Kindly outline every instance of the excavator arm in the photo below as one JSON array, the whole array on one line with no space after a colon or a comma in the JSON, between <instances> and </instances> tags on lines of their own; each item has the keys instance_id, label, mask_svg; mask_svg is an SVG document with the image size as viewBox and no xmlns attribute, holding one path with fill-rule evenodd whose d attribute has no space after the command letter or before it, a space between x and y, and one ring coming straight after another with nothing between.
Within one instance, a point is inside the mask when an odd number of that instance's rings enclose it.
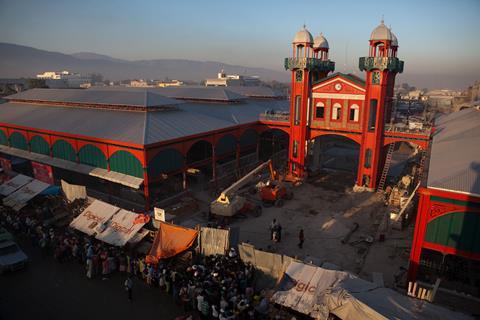
<instances>
[{"instance_id":1,"label":"excavator arm","mask_svg":"<svg viewBox=\"0 0 480 320\"><path fill-rule=\"evenodd\" d=\"M269 169L272 180L274 179L274 173L272 164L272 160L268 160L252 170L240 179L234 183L229 187L223 191L217 199L216 202L226 204L230 203L230 198L235 195L238 190L247 184L252 181L255 176L267 167L269 167Z\"/></svg>"}]
</instances>

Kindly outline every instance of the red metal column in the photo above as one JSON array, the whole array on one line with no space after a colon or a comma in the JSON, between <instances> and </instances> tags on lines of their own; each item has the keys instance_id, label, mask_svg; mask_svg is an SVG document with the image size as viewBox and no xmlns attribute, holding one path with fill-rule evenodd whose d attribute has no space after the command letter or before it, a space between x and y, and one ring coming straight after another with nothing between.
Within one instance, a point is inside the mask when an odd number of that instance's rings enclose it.
<instances>
[{"instance_id":1,"label":"red metal column","mask_svg":"<svg viewBox=\"0 0 480 320\"><path fill-rule=\"evenodd\" d=\"M415 282L419 266L423 243L425 235L427 221L427 217L430 211L430 192L424 188L420 188L418 192L419 192L420 196L418 207L413 241L411 250L410 255L409 268L407 277L407 281Z\"/></svg>"}]
</instances>

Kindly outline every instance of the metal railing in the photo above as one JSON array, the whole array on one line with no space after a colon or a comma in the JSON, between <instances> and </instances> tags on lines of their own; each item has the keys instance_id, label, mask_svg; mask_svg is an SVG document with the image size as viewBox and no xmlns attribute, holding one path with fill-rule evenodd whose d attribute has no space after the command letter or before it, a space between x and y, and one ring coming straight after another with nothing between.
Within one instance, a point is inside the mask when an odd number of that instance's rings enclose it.
<instances>
[{"instance_id":1,"label":"metal railing","mask_svg":"<svg viewBox=\"0 0 480 320\"><path fill-rule=\"evenodd\" d=\"M335 62L328 60L323 60L316 58L285 58L284 64L285 70L302 69L314 70L321 71L333 71L335 67Z\"/></svg>"},{"instance_id":2,"label":"metal railing","mask_svg":"<svg viewBox=\"0 0 480 320\"><path fill-rule=\"evenodd\" d=\"M383 71L384 70L388 70L394 72L402 73L404 66L404 62L400 60L396 57L360 57L359 60L359 69L362 71L370 71L376 69Z\"/></svg>"},{"instance_id":3,"label":"metal railing","mask_svg":"<svg viewBox=\"0 0 480 320\"><path fill-rule=\"evenodd\" d=\"M270 121L285 122L289 122L290 118L290 115L287 113L262 113L259 115L259 119L265 121Z\"/></svg>"},{"instance_id":4,"label":"metal railing","mask_svg":"<svg viewBox=\"0 0 480 320\"><path fill-rule=\"evenodd\" d=\"M405 133L422 135L429 136L431 132L431 127L429 126L425 126L422 128L410 128L407 126L400 126L399 127L397 123L390 124L392 123L388 124L385 124L385 126L384 131L390 133Z\"/></svg>"}]
</instances>

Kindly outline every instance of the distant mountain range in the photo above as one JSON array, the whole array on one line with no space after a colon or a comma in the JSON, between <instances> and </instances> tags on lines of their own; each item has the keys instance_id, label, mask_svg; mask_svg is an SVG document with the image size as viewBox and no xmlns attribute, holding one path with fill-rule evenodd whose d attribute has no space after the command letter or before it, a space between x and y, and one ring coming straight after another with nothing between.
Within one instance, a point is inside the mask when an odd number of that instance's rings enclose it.
<instances>
[{"instance_id":1,"label":"distant mountain range","mask_svg":"<svg viewBox=\"0 0 480 320\"><path fill-rule=\"evenodd\" d=\"M258 76L265 81L275 80L285 82L289 81L289 74L285 72L263 68L255 68L236 65L231 65L220 62L210 61L199 61L176 59L164 59L129 61L115 58L105 55L87 52L82 52L69 55L61 53L36 49L31 47L5 43L0 43L0 78L35 77L36 74L46 71L55 71L66 70L83 74L98 73L102 74L105 79L113 80L132 79L163 79L167 77L171 79L198 81L214 77L222 69L229 73Z\"/></svg>"},{"instance_id":2,"label":"distant mountain range","mask_svg":"<svg viewBox=\"0 0 480 320\"><path fill-rule=\"evenodd\" d=\"M228 73L235 74L255 75L266 81L274 80L289 83L289 72L262 68L257 68L226 64L221 62L209 61L199 61L175 59L164 59L129 61L89 52L80 52L71 55L37 49L30 47L0 42L0 78L35 77L36 74L46 71L54 71L67 70L84 74L99 73L103 75L105 79L113 80L136 79L156 79L161 80L166 78L198 82L207 78L215 77L222 68ZM405 72L397 76L396 84L406 82L419 88L451 88L464 89L480 78L480 75L474 72L467 74L462 73L456 74L436 74L439 70L432 70L432 74L416 74L414 69L408 70L408 60Z\"/></svg>"}]
</instances>

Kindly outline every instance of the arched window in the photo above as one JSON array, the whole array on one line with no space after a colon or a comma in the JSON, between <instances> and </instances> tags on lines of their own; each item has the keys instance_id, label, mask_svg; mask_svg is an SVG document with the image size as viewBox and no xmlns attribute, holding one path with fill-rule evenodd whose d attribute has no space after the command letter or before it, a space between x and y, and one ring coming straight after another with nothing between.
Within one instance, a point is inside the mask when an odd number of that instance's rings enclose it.
<instances>
[{"instance_id":1,"label":"arched window","mask_svg":"<svg viewBox=\"0 0 480 320\"><path fill-rule=\"evenodd\" d=\"M324 118L325 112L325 106L323 102L319 102L316 104L315 117L318 118Z\"/></svg>"},{"instance_id":2,"label":"arched window","mask_svg":"<svg viewBox=\"0 0 480 320\"><path fill-rule=\"evenodd\" d=\"M340 120L341 118L341 110L342 108L340 103L336 103L333 105L332 112L332 120Z\"/></svg>"},{"instance_id":3,"label":"arched window","mask_svg":"<svg viewBox=\"0 0 480 320\"><path fill-rule=\"evenodd\" d=\"M359 120L359 106L356 104L354 104L350 106L349 115L349 121L356 122L360 121Z\"/></svg>"}]
</instances>

